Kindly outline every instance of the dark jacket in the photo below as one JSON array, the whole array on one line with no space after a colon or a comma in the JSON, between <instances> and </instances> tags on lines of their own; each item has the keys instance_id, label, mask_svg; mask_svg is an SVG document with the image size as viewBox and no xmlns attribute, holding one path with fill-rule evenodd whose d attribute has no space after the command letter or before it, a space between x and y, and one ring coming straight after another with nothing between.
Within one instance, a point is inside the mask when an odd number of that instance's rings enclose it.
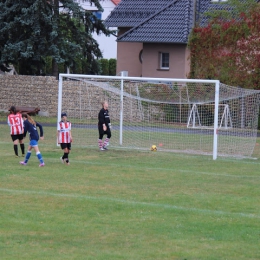
<instances>
[{"instance_id":1,"label":"dark jacket","mask_svg":"<svg viewBox=\"0 0 260 260\"><path fill-rule=\"evenodd\" d=\"M24 123L24 137L26 137L26 133L28 132L29 134L29 138L30 140L34 140L38 141L39 139L39 135L37 129L38 126L40 130L40 137L44 136L43 135L43 129L42 125L36 122L36 126L35 126L32 124L27 120L25 120Z\"/></svg>"},{"instance_id":2,"label":"dark jacket","mask_svg":"<svg viewBox=\"0 0 260 260\"><path fill-rule=\"evenodd\" d=\"M98 125L101 126L104 124L108 127L109 123L110 123L110 119L109 115L108 110L106 110L103 108L102 108L99 113L98 116Z\"/></svg>"}]
</instances>

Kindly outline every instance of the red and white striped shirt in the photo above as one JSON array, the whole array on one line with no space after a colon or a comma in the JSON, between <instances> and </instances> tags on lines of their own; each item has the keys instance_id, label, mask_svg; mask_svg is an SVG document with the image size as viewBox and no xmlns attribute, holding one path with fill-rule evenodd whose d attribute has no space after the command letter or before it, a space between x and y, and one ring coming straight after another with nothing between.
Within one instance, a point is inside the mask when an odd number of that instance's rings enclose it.
<instances>
[{"instance_id":1,"label":"red and white striped shirt","mask_svg":"<svg viewBox=\"0 0 260 260\"><path fill-rule=\"evenodd\" d=\"M23 121L22 117L20 113L15 113L17 114L12 114L8 115L8 124L10 127L10 134L12 135L16 135L23 134Z\"/></svg>"},{"instance_id":2,"label":"red and white striped shirt","mask_svg":"<svg viewBox=\"0 0 260 260\"><path fill-rule=\"evenodd\" d=\"M71 143L71 137L70 133L71 129L71 124L68 120L67 122L60 121L58 125L58 133L59 133L58 135L59 143Z\"/></svg>"}]
</instances>

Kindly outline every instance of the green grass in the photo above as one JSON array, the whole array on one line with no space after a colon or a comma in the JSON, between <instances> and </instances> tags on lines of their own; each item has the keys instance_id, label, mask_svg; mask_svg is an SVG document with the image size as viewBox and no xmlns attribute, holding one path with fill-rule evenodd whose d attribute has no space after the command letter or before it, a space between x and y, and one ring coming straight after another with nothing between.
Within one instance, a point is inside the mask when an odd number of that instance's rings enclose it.
<instances>
[{"instance_id":1,"label":"green grass","mask_svg":"<svg viewBox=\"0 0 260 260\"><path fill-rule=\"evenodd\" d=\"M0 165L0 215L0 245L1 259L43 259L132 260L142 260L146 259L157 260L171 259L181 260L260 259L259 243L260 233L260 174L260 146L258 140L254 153L255 160L245 159L238 160L220 158L214 162L211 156L199 156L173 153L111 149L107 152L100 152L95 148L84 148L72 146L70 166L62 165L58 159L63 153L55 144L56 129L52 127L45 127L45 140L40 142L39 146L47 165L43 168L39 168L37 159L33 153L27 166L19 166L19 160L13 156L12 142L6 125L0 125L1 136Z\"/></svg>"}]
</instances>

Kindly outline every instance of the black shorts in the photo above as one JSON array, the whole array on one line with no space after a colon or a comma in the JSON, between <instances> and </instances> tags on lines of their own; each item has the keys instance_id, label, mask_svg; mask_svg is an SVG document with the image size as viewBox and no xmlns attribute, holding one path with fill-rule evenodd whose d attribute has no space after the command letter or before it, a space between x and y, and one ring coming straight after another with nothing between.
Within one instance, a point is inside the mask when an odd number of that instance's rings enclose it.
<instances>
[{"instance_id":1,"label":"black shorts","mask_svg":"<svg viewBox=\"0 0 260 260\"><path fill-rule=\"evenodd\" d=\"M69 150L71 150L71 143L61 143L60 146L62 150L66 149L67 148Z\"/></svg>"},{"instance_id":2,"label":"black shorts","mask_svg":"<svg viewBox=\"0 0 260 260\"><path fill-rule=\"evenodd\" d=\"M109 127L110 126L107 126L107 130L105 131L103 130L103 126L101 125L102 126L98 126L99 134L99 139L102 139L103 137L103 135L107 135L108 138L111 138L111 131Z\"/></svg>"},{"instance_id":3,"label":"black shorts","mask_svg":"<svg viewBox=\"0 0 260 260\"><path fill-rule=\"evenodd\" d=\"M12 141L18 140L17 139L21 141L22 140L24 139L24 135L23 134L20 134L16 135L11 135Z\"/></svg>"}]
</instances>

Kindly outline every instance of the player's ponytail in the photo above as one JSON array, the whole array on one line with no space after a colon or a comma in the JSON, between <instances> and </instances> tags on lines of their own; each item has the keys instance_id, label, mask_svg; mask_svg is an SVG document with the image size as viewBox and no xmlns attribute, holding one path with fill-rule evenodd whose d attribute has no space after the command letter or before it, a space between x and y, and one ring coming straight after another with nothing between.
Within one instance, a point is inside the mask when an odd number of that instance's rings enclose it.
<instances>
[{"instance_id":1,"label":"player's ponytail","mask_svg":"<svg viewBox=\"0 0 260 260\"><path fill-rule=\"evenodd\" d=\"M24 118L27 118L28 121L35 126L36 126L36 123L32 117L31 117L27 114L22 114L23 119Z\"/></svg>"},{"instance_id":2,"label":"player's ponytail","mask_svg":"<svg viewBox=\"0 0 260 260\"><path fill-rule=\"evenodd\" d=\"M27 114L28 121L35 126L36 126L36 123L33 118L28 115Z\"/></svg>"}]
</instances>

